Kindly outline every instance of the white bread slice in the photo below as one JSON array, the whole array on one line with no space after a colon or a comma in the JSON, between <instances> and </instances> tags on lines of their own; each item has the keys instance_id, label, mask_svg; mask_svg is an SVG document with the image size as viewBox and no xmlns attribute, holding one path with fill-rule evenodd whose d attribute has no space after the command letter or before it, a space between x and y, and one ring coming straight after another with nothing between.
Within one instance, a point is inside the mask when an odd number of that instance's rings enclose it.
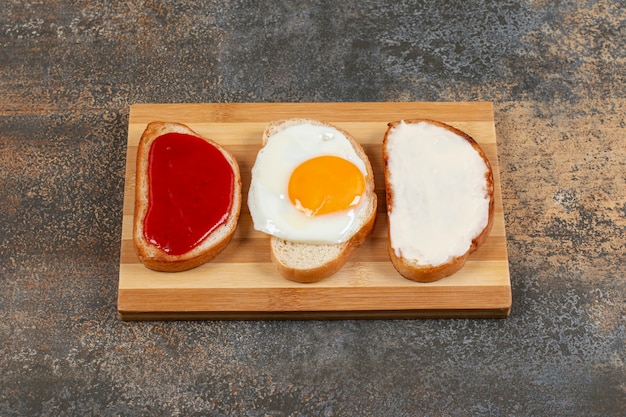
<instances>
[{"instance_id":1,"label":"white bread slice","mask_svg":"<svg viewBox=\"0 0 626 417\"><path fill-rule=\"evenodd\" d=\"M271 259L279 273L285 278L292 281L306 283L316 282L328 277L340 270L347 261L351 253L360 246L373 229L376 217L377 198L374 189L374 180L372 168L368 158L361 145L347 132L322 121L300 118L272 122L266 128L262 137L262 145L266 144L271 136L289 127L304 124L308 124L331 127L340 131L349 140L358 156L364 161L367 173L365 193L368 197L369 205L361 219L362 225L358 232L345 242L338 244L316 244L296 242L270 236Z\"/></svg>"},{"instance_id":2,"label":"white bread slice","mask_svg":"<svg viewBox=\"0 0 626 417\"><path fill-rule=\"evenodd\" d=\"M438 121L423 119L390 122L383 141L383 154L387 209L389 224L389 254L394 267L406 278L420 282L432 282L453 274L463 267L470 253L474 251L487 239L493 223L494 199L494 186L492 169L486 156L475 140L465 133L453 127ZM443 143L447 132L451 132L450 145L446 152L454 153L457 160L441 166L434 166L435 162L449 161L451 156L442 154L441 144L430 147L423 142L418 145L417 141L438 140ZM411 155L419 157L409 161L404 167L411 165L410 169L401 169L403 156ZM474 168L463 172L456 167L467 164ZM407 172L415 173L409 178L404 178ZM422 162L424 170L416 169ZM431 153L425 156L424 149L428 149ZM409 131L406 126L411 126L415 130ZM464 187L469 182L473 187ZM466 159L458 162L458 157Z\"/></svg>"},{"instance_id":3,"label":"white bread slice","mask_svg":"<svg viewBox=\"0 0 626 417\"><path fill-rule=\"evenodd\" d=\"M232 154L214 141L202 137L185 125L176 123L154 121L148 124L140 140L137 154L136 173L135 208L134 214L133 233L134 247L140 260L147 268L159 271L170 272L178 272L194 268L208 262L223 250L231 240L236 228L241 208L241 180L239 168L237 162ZM231 166L234 176L234 185L232 205L226 222L218 227L199 244L189 251L180 255L170 255L144 238L144 219L148 209L149 197L149 189L148 164L150 148L155 139L169 132L188 134L202 139L210 143L222 153Z\"/></svg>"}]
</instances>

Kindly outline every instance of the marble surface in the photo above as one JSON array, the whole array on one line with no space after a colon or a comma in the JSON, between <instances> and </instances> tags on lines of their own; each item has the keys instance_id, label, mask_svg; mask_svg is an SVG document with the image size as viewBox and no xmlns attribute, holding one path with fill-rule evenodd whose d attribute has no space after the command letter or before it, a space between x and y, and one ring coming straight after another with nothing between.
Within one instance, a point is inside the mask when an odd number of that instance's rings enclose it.
<instances>
[{"instance_id":1,"label":"marble surface","mask_svg":"<svg viewBox=\"0 0 626 417\"><path fill-rule=\"evenodd\" d=\"M6 0L0 19L0 416L248 415L252 416L626 416L626 9L622 1L404 1L214 1L44 2ZM430 320L123 322L117 318L116 303L128 105L141 102L278 102L282 101L489 101L494 103L513 295L512 316L501 320Z\"/></svg>"}]
</instances>

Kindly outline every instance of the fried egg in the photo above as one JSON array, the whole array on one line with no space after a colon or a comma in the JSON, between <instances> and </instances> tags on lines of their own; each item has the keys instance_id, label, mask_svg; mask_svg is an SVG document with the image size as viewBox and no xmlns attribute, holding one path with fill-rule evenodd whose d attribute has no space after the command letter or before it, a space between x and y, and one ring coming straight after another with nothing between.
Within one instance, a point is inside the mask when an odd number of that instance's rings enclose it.
<instances>
[{"instance_id":1,"label":"fried egg","mask_svg":"<svg viewBox=\"0 0 626 417\"><path fill-rule=\"evenodd\" d=\"M259 151L252 169L252 177L248 195L248 205L256 230L287 240L310 243L341 243L346 241L360 229L369 203L366 190L367 169L365 163L359 156L343 133L331 127L304 123L289 127L271 136L264 147Z\"/></svg>"}]
</instances>

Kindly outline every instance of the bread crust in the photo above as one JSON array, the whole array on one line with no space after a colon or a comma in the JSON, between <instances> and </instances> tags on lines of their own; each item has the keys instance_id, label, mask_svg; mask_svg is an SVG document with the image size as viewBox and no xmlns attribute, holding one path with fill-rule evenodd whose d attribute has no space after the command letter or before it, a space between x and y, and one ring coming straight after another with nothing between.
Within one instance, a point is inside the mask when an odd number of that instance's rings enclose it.
<instances>
[{"instance_id":1,"label":"bread crust","mask_svg":"<svg viewBox=\"0 0 626 417\"><path fill-rule=\"evenodd\" d=\"M343 243L335 245L338 251L337 256L330 260L315 267L303 269L294 267L287 264L278 254L277 246L286 243L308 249L311 251L317 250L315 247L320 245L292 242L288 242L282 239L272 236L270 237L271 259L278 272L285 278L292 281L304 283L311 283L320 281L331 276L340 270L345 264L354 250L362 244L373 229L376 218L375 210L360 230L350 239Z\"/></svg>"},{"instance_id":2,"label":"bread crust","mask_svg":"<svg viewBox=\"0 0 626 417\"><path fill-rule=\"evenodd\" d=\"M362 244L373 229L376 219L377 196L374 190L374 176L370 161L360 143L349 133L324 121L302 118L296 118L271 122L264 131L262 138L262 145L266 144L271 136L289 127L304 124L309 124L330 127L339 131L349 140L356 153L365 163L367 175L365 192L369 197L370 205L367 215L363 220L362 227L348 241L338 244L315 244L292 242L270 235L270 243L271 259L279 274L289 280L304 283L311 283L320 281L338 272L345 264L354 250ZM331 259L319 262L315 267L305 268L300 268L289 263L289 259L278 249L286 244L298 251L308 251L313 258L316 251L322 248L335 250L338 254Z\"/></svg>"},{"instance_id":3,"label":"bread crust","mask_svg":"<svg viewBox=\"0 0 626 417\"><path fill-rule=\"evenodd\" d=\"M494 217L494 182L492 169L488 159L479 144L465 132L439 121L428 119L408 119L388 123L388 127L383 140L383 152L384 174L386 194L387 213L389 214L393 205L394 197L394 187L390 179L388 168L389 155L387 145L389 135L393 129L401 123L412 124L423 122L435 125L446 129L466 140L482 158L487 168L485 179L486 191L489 196L488 219L487 224L478 235L473 238L470 247L463 255L453 258L447 263L436 266L419 264L414 260L397 256L391 244L391 236L388 232L388 246L391 262L399 273L406 278L418 282L433 282L456 273L463 267L470 254L480 247L488 237L493 225Z\"/></svg>"},{"instance_id":4,"label":"bread crust","mask_svg":"<svg viewBox=\"0 0 626 417\"><path fill-rule=\"evenodd\" d=\"M236 229L240 213L242 197L241 192L242 187L239 167L235 158L230 152L212 140L202 137L184 124L155 121L148 124L140 139L137 152L135 201L133 230L133 242L138 258L149 269L165 272L178 272L188 270L199 266L209 261L219 254L229 243ZM192 135L202 139L216 147L223 154L233 170L234 178L233 200L227 221L216 229L198 245L186 253L179 255L171 255L144 239L143 224L148 208L149 179L148 174L148 160L150 148L155 139L169 132L174 132Z\"/></svg>"}]
</instances>

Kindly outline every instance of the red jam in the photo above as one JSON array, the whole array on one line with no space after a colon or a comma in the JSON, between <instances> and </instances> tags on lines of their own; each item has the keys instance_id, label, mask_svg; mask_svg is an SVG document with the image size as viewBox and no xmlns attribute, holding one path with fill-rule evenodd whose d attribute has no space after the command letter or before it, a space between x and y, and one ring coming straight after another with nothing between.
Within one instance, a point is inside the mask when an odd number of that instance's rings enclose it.
<instances>
[{"instance_id":1,"label":"red jam","mask_svg":"<svg viewBox=\"0 0 626 417\"><path fill-rule=\"evenodd\" d=\"M147 212L144 222L144 238L170 255L184 254L197 246L214 230L227 221L232 202L234 186L234 176L232 168L220 151L211 144L200 138L190 135L178 133L167 133L154 140L149 153L148 170L149 198Z\"/></svg>"}]
</instances>

